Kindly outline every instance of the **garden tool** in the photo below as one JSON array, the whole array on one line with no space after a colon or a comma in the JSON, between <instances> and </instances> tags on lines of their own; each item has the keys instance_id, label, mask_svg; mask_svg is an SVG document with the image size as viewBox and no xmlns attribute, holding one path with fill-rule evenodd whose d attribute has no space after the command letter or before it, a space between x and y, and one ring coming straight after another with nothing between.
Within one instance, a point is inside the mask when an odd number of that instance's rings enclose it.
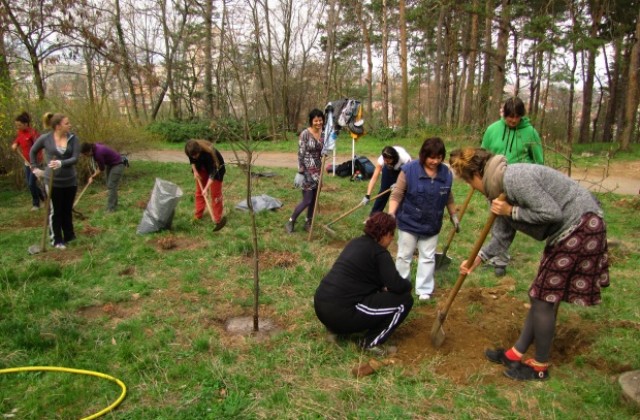
<instances>
[{"instance_id":1,"label":"garden tool","mask_svg":"<svg viewBox=\"0 0 640 420\"><path fill-rule=\"evenodd\" d=\"M75 216L82 220L86 219L86 217L79 211L75 209L75 208L85 192L91 184L89 183L88 182L78 195L75 200L72 207L72 211Z\"/></svg>"},{"instance_id":2,"label":"garden tool","mask_svg":"<svg viewBox=\"0 0 640 420\"><path fill-rule=\"evenodd\" d=\"M308 241L311 241L312 237L314 222L317 216L317 212L319 199L322 186L323 175L325 171L321 169L320 176L318 184L318 188L315 202L314 206L314 210L310 225L308 237ZM322 156L321 164L320 168L325 168L325 164L327 156L328 155L324 154Z\"/></svg>"},{"instance_id":3,"label":"garden tool","mask_svg":"<svg viewBox=\"0 0 640 420\"><path fill-rule=\"evenodd\" d=\"M48 184L48 191L46 191L46 196L44 208L44 226L42 240L40 245L36 244L30 246L28 249L29 254L34 255L46 251L46 243L48 226L50 210L50 204L51 200L54 170L52 169Z\"/></svg>"},{"instance_id":4,"label":"garden tool","mask_svg":"<svg viewBox=\"0 0 640 420\"><path fill-rule=\"evenodd\" d=\"M435 258L435 270L439 270L439 269L449 265L451 262L451 258L447 257L447 252L450 245L456 233L455 226L449 235L448 239L443 249L443 253L436 253ZM460 222L461 222L467 207L472 197L475 190L471 188L462 206L459 211L458 217Z\"/></svg>"},{"instance_id":5,"label":"garden tool","mask_svg":"<svg viewBox=\"0 0 640 420\"><path fill-rule=\"evenodd\" d=\"M215 225L216 222L213 213L212 207L206 192L205 191L201 182L200 179L196 178L199 186L201 190L203 197L205 201L206 207L211 218Z\"/></svg>"},{"instance_id":6,"label":"garden tool","mask_svg":"<svg viewBox=\"0 0 640 420\"><path fill-rule=\"evenodd\" d=\"M432 327L430 336L433 347L439 347L443 344L445 337L445 333L442 327L447 317L450 308L466 277L466 274L460 273L460 274L442 310L438 310L435 321ZM470 268L473 264L497 216L493 213L490 213L483 229L479 235L474 245L470 255L466 262L466 267ZM498 198L499 200L505 201L505 196L503 192Z\"/></svg>"},{"instance_id":7,"label":"garden tool","mask_svg":"<svg viewBox=\"0 0 640 420\"><path fill-rule=\"evenodd\" d=\"M323 226L325 230L332 234L336 234L336 232L332 229L329 226L341 220L354 212L365 205L361 201L358 205L348 211L344 213L334 220ZM386 194L390 192L391 190L392 189L388 189L371 198L370 200L374 200L381 196Z\"/></svg>"}]
</instances>

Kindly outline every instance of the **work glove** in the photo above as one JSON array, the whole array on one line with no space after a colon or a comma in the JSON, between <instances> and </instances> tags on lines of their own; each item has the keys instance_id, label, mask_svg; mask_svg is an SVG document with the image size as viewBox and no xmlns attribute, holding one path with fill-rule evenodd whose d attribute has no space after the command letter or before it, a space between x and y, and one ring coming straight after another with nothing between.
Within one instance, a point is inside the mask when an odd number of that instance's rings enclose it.
<instances>
[{"instance_id":1,"label":"work glove","mask_svg":"<svg viewBox=\"0 0 640 420\"><path fill-rule=\"evenodd\" d=\"M368 195L365 195L361 202L362 207L363 206L366 206L370 201L370 195L366 194Z\"/></svg>"},{"instance_id":2,"label":"work glove","mask_svg":"<svg viewBox=\"0 0 640 420\"><path fill-rule=\"evenodd\" d=\"M303 188L304 183L305 179L304 174L298 173L297 173L294 178L294 182L293 183L295 188Z\"/></svg>"},{"instance_id":3,"label":"work glove","mask_svg":"<svg viewBox=\"0 0 640 420\"><path fill-rule=\"evenodd\" d=\"M395 189L396 185L395 183L390 186L390 190L393 191Z\"/></svg>"},{"instance_id":4,"label":"work glove","mask_svg":"<svg viewBox=\"0 0 640 420\"><path fill-rule=\"evenodd\" d=\"M60 160L51 160L48 166L53 169L58 169L62 166Z\"/></svg>"},{"instance_id":5,"label":"work glove","mask_svg":"<svg viewBox=\"0 0 640 420\"><path fill-rule=\"evenodd\" d=\"M38 168L34 168L32 171L35 176L39 179L42 179L44 176L44 171Z\"/></svg>"},{"instance_id":6,"label":"work glove","mask_svg":"<svg viewBox=\"0 0 640 420\"><path fill-rule=\"evenodd\" d=\"M450 219L452 223L454 226L456 233L459 233L460 231L460 223L457 214L454 214L450 216Z\"/></svg>"}]
</instances>

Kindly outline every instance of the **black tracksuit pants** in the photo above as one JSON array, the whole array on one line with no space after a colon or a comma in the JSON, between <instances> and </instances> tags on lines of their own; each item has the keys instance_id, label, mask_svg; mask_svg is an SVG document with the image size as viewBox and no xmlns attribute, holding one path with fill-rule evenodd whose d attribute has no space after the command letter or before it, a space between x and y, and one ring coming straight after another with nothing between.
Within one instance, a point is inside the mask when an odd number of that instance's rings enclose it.
<instances>
[{"instance_id":1,"label":"black tracksuit pants","mask_svg":"<svg viewBox=\"0 0 640 420\"><path fill-rule=\"evenodd\" d=\"M350 306L346 306L314 299L314 305L317 316L322 323L331 331L338 334L348 334L364 332L365 334L363 347L372 347L384 343L398 326L402 323L409 313L413 305L413 298L410 292L399 294L388 292L380 292L368 296L361 302Z\"/></svg>"}]
</instances>

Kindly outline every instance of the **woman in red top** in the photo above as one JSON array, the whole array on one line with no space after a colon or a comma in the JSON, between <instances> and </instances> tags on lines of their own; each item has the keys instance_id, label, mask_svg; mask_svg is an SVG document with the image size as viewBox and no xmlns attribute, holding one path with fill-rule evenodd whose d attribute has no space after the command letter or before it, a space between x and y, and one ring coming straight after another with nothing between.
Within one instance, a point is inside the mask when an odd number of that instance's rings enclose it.
<instances>
[{"instance_id":1,"label":"woman in red top","mask_svg":"<svg viewBox=\"0 0 640 420\"><path fill-rule=\"evenodd\" d=\"M39 133L35 129L31 127L31 117L26 111L16 117L15 124L17 134L15 139L11 146L14 151L18 151L18 147L20 147L19 152L24 160L24 172L26 181L32 196L32 211L37 211L40 207L40 201L44 199L44 195L37 183L37 177L32 173L29 162L29 152L35 141L39 137ZM42 154L40 153L38 160L40 163L42 160Z\"/></svg>"}]
</instances>

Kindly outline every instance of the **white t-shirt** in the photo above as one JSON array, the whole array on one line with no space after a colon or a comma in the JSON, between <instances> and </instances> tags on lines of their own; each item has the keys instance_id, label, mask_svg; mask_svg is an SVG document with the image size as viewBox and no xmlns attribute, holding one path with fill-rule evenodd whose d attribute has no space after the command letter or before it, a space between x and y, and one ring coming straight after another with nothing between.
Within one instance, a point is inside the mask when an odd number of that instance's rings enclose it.
<instances>
[{"instance_id":1,"label":"white t-shirt","mask_svg":"<svg viewBox=\"0 0 640 420\"><path fill-rule=\"evenodd\" d=\"M411 162L412 158L404 148L400 146L392 146L398 152L399 158L397 163L393 169L397 171L406 163ZM382 155L380 155L377 162L379 166L384 166L384 159Z\"/></svg>"}]
</instances>

